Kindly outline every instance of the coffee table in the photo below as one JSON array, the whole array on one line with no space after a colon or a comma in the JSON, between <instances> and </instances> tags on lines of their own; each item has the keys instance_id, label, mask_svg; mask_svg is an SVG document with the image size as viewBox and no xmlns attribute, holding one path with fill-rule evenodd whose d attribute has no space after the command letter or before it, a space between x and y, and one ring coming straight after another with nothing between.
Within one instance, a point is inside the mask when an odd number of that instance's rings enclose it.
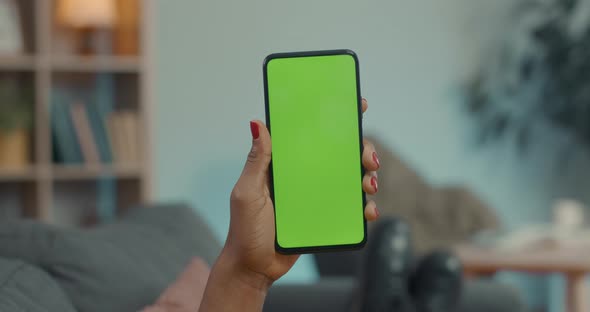
<instances>
[{"instance_id":1,"label":"coffee table","mask_svg":"<svg viewBox=\"0 0 590 312\"><path fill-rule=\"evenodd\" d=\"M590 271L590 246L585 248L580 246L574 247L543 246L515 251L504 251L491 248L485 248L468 245L460 245L455 248L455 252L461 260L464 267L464 272L467 277L476 277L492 275L499 271L516 271L536 274L557 273L561 274L565 277L567 286L566 293L566 307L565 312L585 312L590 311L587 298L590 293L586 292L585 277Z\"/></svg>"}]
</instances>

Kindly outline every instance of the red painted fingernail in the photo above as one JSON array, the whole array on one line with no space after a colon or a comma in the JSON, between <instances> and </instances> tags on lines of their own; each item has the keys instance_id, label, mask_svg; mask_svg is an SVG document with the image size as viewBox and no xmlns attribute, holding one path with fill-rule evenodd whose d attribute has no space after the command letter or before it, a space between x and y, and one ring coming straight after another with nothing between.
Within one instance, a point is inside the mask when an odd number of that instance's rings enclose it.
<instances>
[{"instance_id":1,"label":"red painted fingernail","mask_svg":"<svg viewBox=\"0 0 590 312\"><path fill-rule=\"evenodd\" d=\"M372 177L371 180L371 184L374 188L376 192L378 189L378 185L376 177Z\"/></svg>"},{"instance_id":2,"label":"red painted fingernail","mask_svg":"<svg viewBox=\"0 0 590 312\"><path fill-rule=\"evenodd\" d=\"M376 207L375 208L375 212L377 217L381 216L380 215L379 209Z\"/></svg>"},{"instance_id":3,"label":"red painted fingernail","mask_svg":"<svg viewBox=\"0 0 590 312\"><path fill-rule=\"evenodd\" d=\"M380 167L380 163L378 158L376 152L373 152L373 153L372 157L374 161L377 165L379 167Z\"/></svg>"},{"instance_id":4,"label":"red painted fingernail","mask_svg":"<svg viewBox=\"0 0 590 312\"><path fill-rule=\"evenodd\" d=\"M259 137L259 127L257 123L253 121L251 121L250 124L251 133L254 140L258 139Z\"/></svg>"}]
</instances>

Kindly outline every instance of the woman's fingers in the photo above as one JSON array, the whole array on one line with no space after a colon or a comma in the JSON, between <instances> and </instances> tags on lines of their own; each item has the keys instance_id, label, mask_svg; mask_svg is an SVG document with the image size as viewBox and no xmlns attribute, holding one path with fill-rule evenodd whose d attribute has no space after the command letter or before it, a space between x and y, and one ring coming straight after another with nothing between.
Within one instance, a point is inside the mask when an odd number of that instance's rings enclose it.
<instances>
[{"instance_id":1,"label":"woman's fingers","mask_svg":"<svg viewBox=\"0 0 590 312\"><path fill-rule=\"evenodd\" d=\"M378 170L380 165L379 160L374 147L372 143L364 138L363 142L363 146L362 163L364 168L368 171L374 171Z\"/></svg>"},{"instance_id":2,"label":"woman's fingers","mask_svg":"<svg viewBox=\"0 0 590 312\"><path fill-rule=\"evenodd\" d=\"M378 189L378 184L377 173L374 171L369 171L371 172L366 172L363 178L362 184L364 192L368 194L373 195L377 193Z\"/></svg>"},{"instance_id":3,"label":"woman's fingers","mask_svg":"<svg viewBox=\"0 0 590 312\"><path fill-rule=\"evenodd\" d=\"M369 200L366 205L365 207L364 214L366 220L369 221L373 221L377 220L380 214L378 210L375 202L371 200Z\"/></svg>"},{"instance_id":4,"label":"woman's fingers","mask_svg":"<svg viewBox=\"0 0 590 312\"><path fill-rule=\"evenodd\" d=\"M378 186L377 175L376 170L378 170L380 165L374 146L370 141L363 139L363 145L362 164L366 171L367 171L363 179L362 185L365 192L372 195L378 192ZM369 200L365 207L364 214L367 221L374 221L378 219L379 213L376 204L373 200ZM362 100L362 113L366 112L368 108L368 102L364 97Z\"/></svg>"}]
</instances>

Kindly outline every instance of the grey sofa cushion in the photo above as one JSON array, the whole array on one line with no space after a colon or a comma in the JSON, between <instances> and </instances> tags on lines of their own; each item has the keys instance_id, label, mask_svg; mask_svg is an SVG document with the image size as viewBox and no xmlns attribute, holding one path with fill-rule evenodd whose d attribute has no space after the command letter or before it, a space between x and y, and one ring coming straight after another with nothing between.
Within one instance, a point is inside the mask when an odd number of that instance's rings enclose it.
<instances>
[{"instance_id":1,"label":"grey sofa cushion","mask_svg":"<svg viewBox=\"0 0 590 312\"><path fill-rule=\"evenodd\" d=\"M301 311L312 312L328 311L343 312L360 311L360 300L359 293L356 288L357 282L355 278L349 277L331 277L323 278L317 283L310 285L277 285L272 287L266 300L263 312L297 312ZM468 280L465 285L461 301L455 312L523 312L527 311L516 290L504 285L484 280Z\"/></svg>"},{"instance_id":2,"label":"grey sofa cushion","mask_svg":"<svg viewBox=\"0 0 590 312\"><path fill-rule=\"evenodd\" d=\"M313 284L291 285L276 285L271 288L263 309L264 312L323 312L327 311L342 312L361 311L358 307L358 295L355 289L357 281L353 278L342 277L340 278L323 278L318 282Z\"/></svg>"},{"instance_id":3,"label":"grey sofa cushion","mask_svg":"<svg viewBox=\"0 0 590 312\"><path fill-rule=\"evenodd\" d=\"M56 311L65 312L76 312L71 303L57 283L43 271L18 260L0 259L0 311L23 312L52 312Z\"/></svg>"},{"instance_id":4,"label":"grey sofa cushion","mask_svg":"<svg viewBox=\"0 0 590 312\"><path fill-rule=\"evenodd\" d=\"M458 312L523 312L528 310L522 301L516 289L506 285L501 284L492 280L479 280L470 280L465 283L464 289L459 307Z\"/></svg>"},{"instance_id":5,"label":"grey sofa cushion","mask_svg":"<svg viewBox=\"0 0 590 312\"><path fill-rule=\"evenodd\" d=\"M62 229L49 225L33 222L8 222L0 225L0 256L15 257L39 266L51 274L60 285L80 312L121 312L136 311L156 300L159 295L175 278L194 256L200 256L212 264L219 249L219 245L208 228L192 209L183 205L167 205L133 210L121 220L111 224L91 229Z\"/></svg>"}]
</instances>

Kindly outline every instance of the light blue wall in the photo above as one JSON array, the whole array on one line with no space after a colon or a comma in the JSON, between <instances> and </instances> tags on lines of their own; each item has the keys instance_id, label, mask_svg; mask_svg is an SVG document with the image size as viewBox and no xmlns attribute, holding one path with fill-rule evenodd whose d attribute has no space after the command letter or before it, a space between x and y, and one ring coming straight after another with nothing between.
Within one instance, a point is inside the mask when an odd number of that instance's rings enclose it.
<instances>
[{"instance_id":1,"label":"light blue wall","mask_svg":"<svg viewBox=\"0 0 590 312\"><path fill-rule=\"evenodd\" d=\"M234 182L239 175L250 144L248 121L253 118L264 119L261 65L264 56L272 52L337 48L351 48L360 56L363 95L369 99L370 109L364 120L367 130L382 137L385 143L411 162L431 183L467 183L486 201L493 206L508 227L549 219L552 200L556 196L581 194L590 184L583 174L590 172L582 156L571 160L576 169L562 176L555 175L552 142L561 140L559 136L548 135L531 150L528 158L518 158L508 143L477 149L470 141L475 128L460 110L459 85L485 56L490 42L502 29L506 4L513 1L434 0L414 1L388 0L303 0L203 1L156 1L156 62L155 153L157 197L163 200L182 199L190 201L208 219L221 239L225 234L229 222L228 197ZM308 259L304 259L286 279L301 281L314 279L313 265ZM530 287L532 294L546 291L541 287Z\"/></svg>"}]
</instances>

